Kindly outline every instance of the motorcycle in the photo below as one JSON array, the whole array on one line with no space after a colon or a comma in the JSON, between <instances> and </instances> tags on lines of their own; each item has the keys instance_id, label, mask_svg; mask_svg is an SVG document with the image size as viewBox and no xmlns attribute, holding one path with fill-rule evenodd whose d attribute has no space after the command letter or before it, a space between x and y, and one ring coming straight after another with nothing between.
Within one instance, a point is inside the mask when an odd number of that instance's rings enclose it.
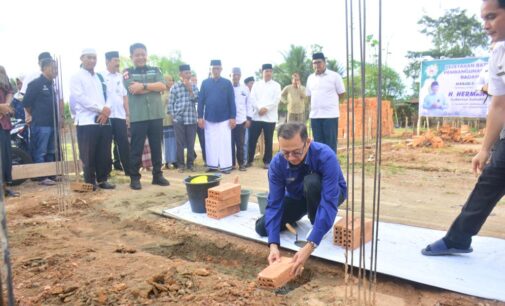
<instances>
[{"instance_id":1,"label":"motorcycle","mask_svg":"<svg viewBox=\"0 0 505 306\"><path fill-rule=\"evenodd\" d=\"M28 164L32 163L32 159L29 150L29 145L27 141L24 136L29 129L28 125L23 120L19 119L10 119L13 127L10 132L11 145L11 149L12 165L17 165ZM18 180L13 180L11 184L12 186L16 186L21 184L28 179L20 179Z\"/></svg>"}]
</instances>

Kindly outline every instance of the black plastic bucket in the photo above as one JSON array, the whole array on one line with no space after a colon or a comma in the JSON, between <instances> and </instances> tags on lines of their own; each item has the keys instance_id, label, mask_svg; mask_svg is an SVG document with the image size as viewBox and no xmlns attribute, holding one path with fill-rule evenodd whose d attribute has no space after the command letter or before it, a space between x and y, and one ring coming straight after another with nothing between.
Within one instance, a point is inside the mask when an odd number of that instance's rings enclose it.
<instances>
[{"instance_id":1,"label":"black plastic bucket","mask_svg":"<svg viewBox=\"0 0 505 306\"><path fill-rule=\"evenodd\" d=\"M208 189L220 185L221 174L215 174L210 175L203 174L205 175L200 175L190 176L184 179L184 182L186 185L187 192L192 212L197 213L206 213L205 200L208 196ZM200 183L191 183L191 180L200 176L208 176L208 182Z\"/></svg>"}]
</instances>

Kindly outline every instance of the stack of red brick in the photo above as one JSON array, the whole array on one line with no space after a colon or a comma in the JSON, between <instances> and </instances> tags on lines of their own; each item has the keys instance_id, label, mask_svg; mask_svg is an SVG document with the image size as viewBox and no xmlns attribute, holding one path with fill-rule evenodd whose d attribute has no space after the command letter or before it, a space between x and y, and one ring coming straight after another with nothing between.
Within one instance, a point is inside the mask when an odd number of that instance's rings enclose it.
<instances>
[{"instance_id":1,"label":"stack of red brick","mask_svg":"<svg viewBox=\"0 0 505 306\"><path fill-rule=\"evenodd\" d=\"M460 128L452 127L448 124L443 124L438 130L438 135L445 141L452 141L462 143L476 143L475 138L471 132L469 125L462 125Z\"/></svg>"},{"instance_id":2,"label":"stack of red brick","mask_svg":"<svg viewBox=\"0 0 505 306\"><path fill-rule=\"evenodd\" d=\"M361 232L362 228L361 219L357 217L353 219L348 215L347 222L345 217L339 220L334 226L334 244L338 245L344 248L355 249L360 246L361 242ZM363 244L365 244L372 239L372 232L373 224L371 220L365 218L364 223L364 240Z\"/></svg>"},{"instance_id":3,"label":"stack of red brick","mask_svg":"<svg viewBox=\"0 0 505 306\"><path fill-rule=\"evenodd\" d=\"M364 120L365 126L365 136L375 138L377 129L377 104L378 106L377 98L365 98L365 116ZM391 102L383 99L382 104L382 136L389 136L394 133L393 110L391 106ZM347 103L340 104L340 110L339 125L338 138L346 138L348 134L352 136L352 128L353 124L352 117L352 102L351 102L349 126L349 131L348 133L347 120L348 122L347 113ZM354 134L356 138L363 136L363 107L361 98L354 98Z\"/></svg>"},{"instance_id":4,"label":"stack of red brick","mask_svg":"<svg viewBox=\"0 0 505 306\"><path fill-rule=\"evenodd\" d=\"M240 212L240 197L241 185L232 183L225 183L218 186L208 189L208 198L206 198L206 209L208 217L216 219L220 219L225 217Z\"/></svg>"}]
</instances>

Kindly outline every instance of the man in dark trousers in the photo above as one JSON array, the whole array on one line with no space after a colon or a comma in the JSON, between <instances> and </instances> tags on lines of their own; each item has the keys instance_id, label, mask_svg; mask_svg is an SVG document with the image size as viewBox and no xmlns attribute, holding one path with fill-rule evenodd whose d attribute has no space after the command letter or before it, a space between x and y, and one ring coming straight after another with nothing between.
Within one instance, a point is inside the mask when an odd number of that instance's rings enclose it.
<instances>
[{"instance_id":1,"label":"man in dark trousers","mask_svg":"<svg viewBox=\"0 0 505 306\"><path fill-rule=\"evenodd\" d=\"M127 91L123 85L123 79L122 75L119 71L119 65L120 61L119 56L119 52L115 51L110 51L105 54L106 62L106 71L102 73L107 89L107 103L111 108L110 120L112 129L112 134L114 146L113 153L114 158L113 163L115 170L123 170L126 175L129 175L129 151L130 151L127 133L127 117L129 116Z\"/></svg>"},{"instance_id":2,"label":"man in dark trousers","mask_svg":"<svg viewBox=\"0 0 505 306\"><path fill-rule=\"evenodd\" d=\"M169 186L169 181L163 177L162 168L162 149L163 127L163 120L165 113L161 99L161 94L166 88L162 73L160 72L159 68L146 65L147 59L147 50L145 45L141 43L136 43L130 46L130 57L134 65L123 72L124 85L128 92L128 102L130 113L131 145L130 160L130 187L135 190L139 190L142 188L140 180L141 176L139 171L142 161L142 153L144 148L144 144L147 136L150 148L152 164L152 184L156 185L165 186Z\"/></svg>"},{"instance_id":3,"label":"man in dark trousers","mask_svg":"<svg viewBox=\"0 0 505 306\"><path fill-rule=\"evenodd\" d=\"M420 252L424 255L429 256L459 254L472 252L472 237L478 233L495 206L505 193L505 139L499 135L505 124L505 45L497 44L493 51L489 60L489 85L488 90L492 97L486 123L486 131L480 151L472 160L473 171L476 175L480 174L478 181L459 214L444 237L430 244ZM481 10L481 15L484 21L484 28L494 43L505 41L505 0L483 0Z\"/></svg>"},{"instance_id":4,"label":"man in dark trousers","mask_svg":"<svg viewBox=\"0 0 505 306\"><path fill-rule=\"evenodd\" d=\"M246 171L244 153L244 143L245 131L251 125L252 108L249 99L250 92L248 88L240 82L241 76L241 71L239 67L233 67L231 75L235 97L236 111L236 126L232 131L232 148L233 168L238 162L239 170L242 171Z\"/></svg>"},{"instance_id":5,"label":"man in dark trousers","mask_svg":"<svg viewBox=\"0 0 505 306\"><path fill-rule=\"evenodd\" d=\"M280 231L286 229L286 223L293 224L307 214L313 228L307 239L308 243L296 253L293 259L294 265L292 269L292 274L299 274L303 269L303 265L311 254L320 243L325 234L332 228L337 212L338 206L345 200L347 193L347 186L334 151L325 144L315 142L308 138L307 129L304 123L285 123L278 128L279 153L274 156L268 170L269 192L268 201L264 215L256 221L256 231L260 236L267 237L270 250L268 260L270 264L280 259L279 247L280 243Z\"/></svg>"},{"instance_id":6,"label":"man in dark trousers","mask_svg":"<svg viewBox=\"0 0 505 306\"><path fill-rule=\"evenodd\" d=\"M252 88L250 96L250 101L253 111L252 122L249 131L248 160L247 166L251 166L253 162L258 138L263 130L265 142L265 150L263 158L264 169L268 169L272 156L273 136L276 124L278 120L278 105L280 101L281 93L281 88L280 84L272 79L273 71L272 64L262 64L262 71L263 79L255 82Z\"/></svg>"},{"instance_id":7,"label":"man in dark trousers","mask_svg":"<svg viewBox=\"0 0 505 306\"><path fill-rule=\"evenodd\" d=\"M111 113L111 109L106 100L106 90L103 79L94 71L97 61L97 55L95 49L83 49L81 56L81 69L71 78L70 87L70 96L75 106L75 123L77 126L77 134L78 146L80 158L83 164L84 178L85 183L93 184L95 190L97 186L103 189L114 189L115 185L108 182L107 180L111 163L111 154L112 132L109 117Z\"/></svg>"},{"instance_id":8,"label":"man in dark trousers","mask_svg":"<svg viewBox=\"0 0 505 306\"><path fill-rule=\"evenodd\" d=\"M30 126L31 151L33 162L38 163L50 162L55 161L56 144L55 139L55 127L59 126L57 112L57 99L55 94L53 81L56 77L58 73L55 60L49 59L43 59L40 63L42 73L39 77L29 83L23 101L23 105L29 115L32 119ZM47 177L40 180L41 185L51 186L57 183L53 180Z\"/></svg>"},{"instance_id":9,"label":"man in dark trousers","mask_svg":"<svg viewBox=\"0 0 505 306\"><path fill-rule=\"evenodd\" d=\"M184 64L179 66L179 71L180 81L173 85L170 91L168 110L172 116L174 124L175 134L177 145L176 153L179 172L183 172L186 168L191 171L194 171L194 163L195 155L194 148L197 126L197 114L196 105L198 101L198 89L191 81L191 70L190 65ZM184 157L184 148L187 147L187 153L186 164Z\"/></svg>"}]
</instances>

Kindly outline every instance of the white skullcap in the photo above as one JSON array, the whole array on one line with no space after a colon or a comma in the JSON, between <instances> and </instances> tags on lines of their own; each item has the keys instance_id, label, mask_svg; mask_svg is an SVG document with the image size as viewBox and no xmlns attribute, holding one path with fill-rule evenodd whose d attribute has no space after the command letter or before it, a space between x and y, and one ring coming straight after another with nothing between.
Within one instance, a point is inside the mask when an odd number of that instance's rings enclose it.
<instances>
[{"instance_id":1,"label":"white skullcap","mask_svg":"<svg viewBox=\"0 0 505 306\"><path fill-rule=\"evenodd\" d=\"M97 55L96 50L92 48L84 48L81 53L81 56L86 55Z\"/></svg>"}]
</instances>

